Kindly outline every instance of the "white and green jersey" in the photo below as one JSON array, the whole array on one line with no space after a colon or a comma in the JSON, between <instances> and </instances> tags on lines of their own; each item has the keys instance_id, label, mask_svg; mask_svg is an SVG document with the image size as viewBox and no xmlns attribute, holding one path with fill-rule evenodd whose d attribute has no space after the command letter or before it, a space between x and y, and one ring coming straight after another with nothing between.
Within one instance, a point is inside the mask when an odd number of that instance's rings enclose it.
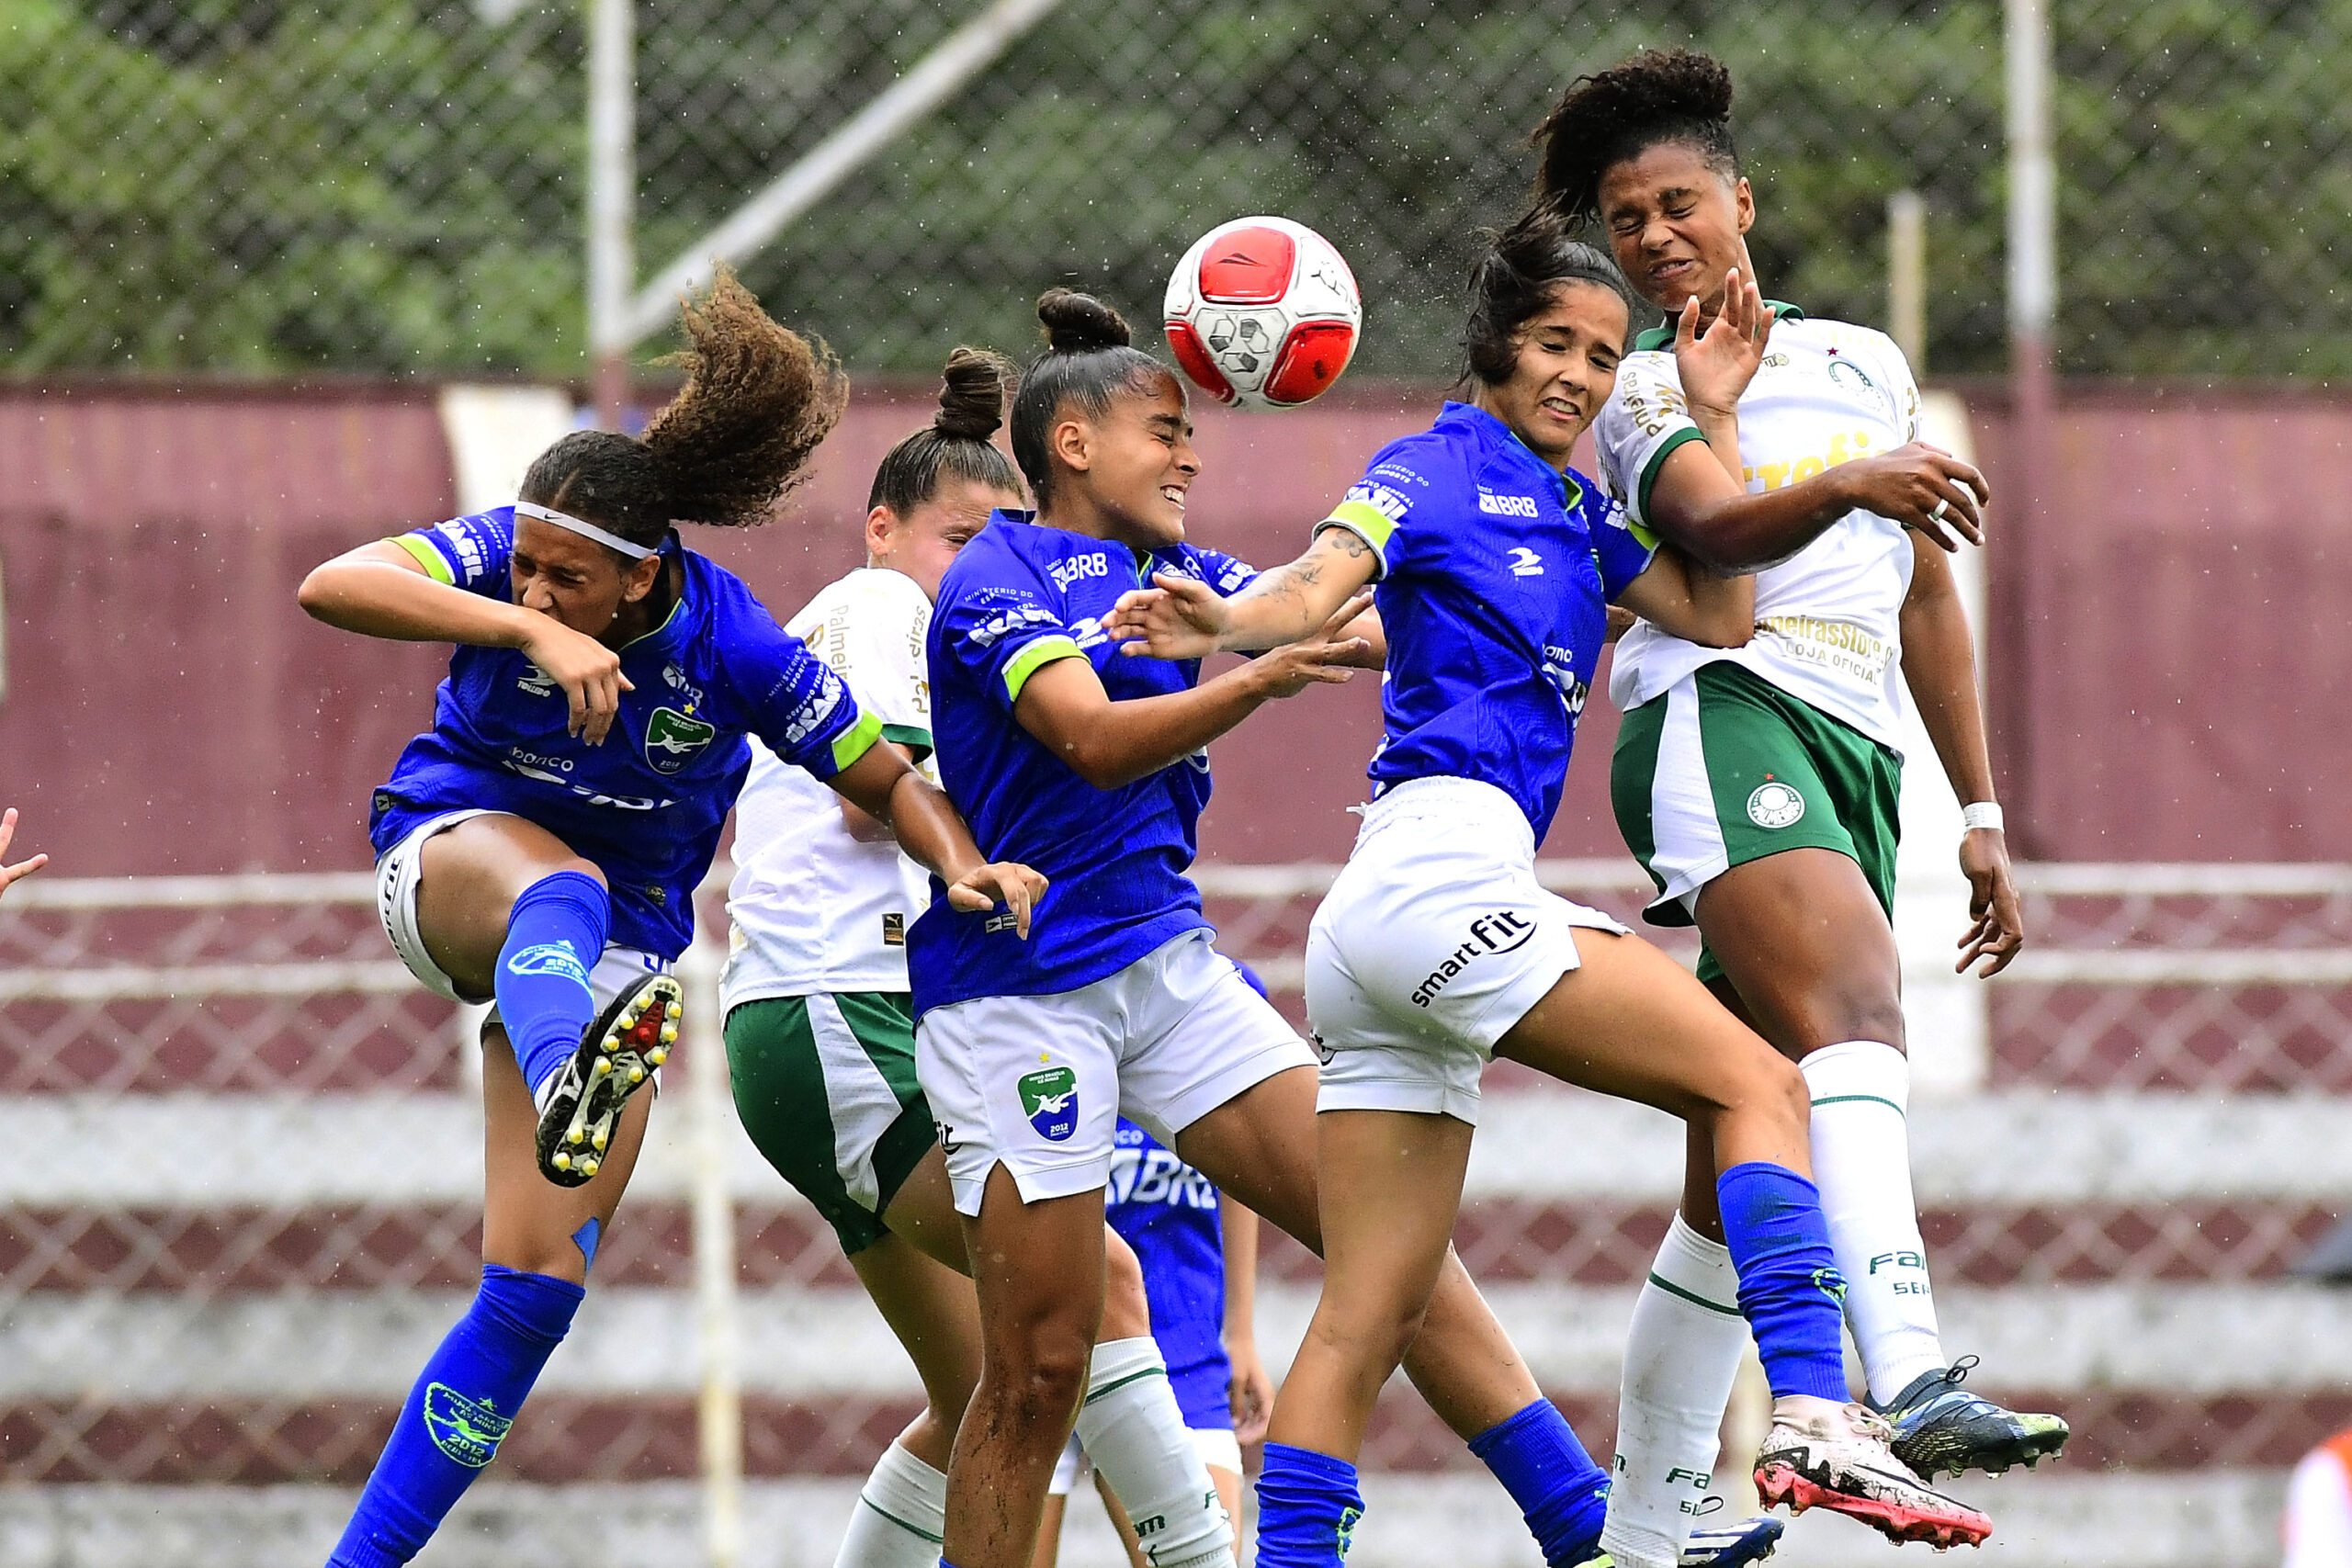
<instances>
[{"instance_id":1,"label":"white and green jersey","mask_svg":"<svg viewBox=\"0 0 2352 1568\"><path fill-rule=\"evenodd\" d=\"M1746 648L1726 650L1695 645L1641 622L1618 645L1611 683L1611 698L1623 710L1651 701L1702 664L1727 659L1894 750L1900 747L1899 615L1914 567L1911 545L1899 523L1858 508L1837 522L1804 548L1757 574L1757 632ZM1761 367L1737 406L1740 448L1747 488L1760 492L1804 480L1848 460L1890 450L1917 438L1918 391L1900 350L1882 333L1843 322L1808 319L1794 307L1775 304L1778 314ZM1668 454L1682 444L1704 439L1687 413L1668 327L1645 332L1620 367L1616 389L1594 426L1601 478L1644 530L1652 490Z\"/></svg>"},{"instance_id":2,"label":"white and green jersey","mask_svg":"<svg viewBox=\"0 0 2352 1568\"><path fill-rule=\"evenodd\" d=\"M765 998L909 990L905 932L930 904L929 874L901 853L894 841L861 842L850 833L834 791L754 742L750 774L736 805L735 874L729 887L730 955L721 976L721 1009ZM924 647L933 605L920 586L901 572L869 568L855 570L819 592L785 627L846 682L863 712L879 718L881 739L910 748L924 775L936 784Z\"/></svg>"}]
</instances>

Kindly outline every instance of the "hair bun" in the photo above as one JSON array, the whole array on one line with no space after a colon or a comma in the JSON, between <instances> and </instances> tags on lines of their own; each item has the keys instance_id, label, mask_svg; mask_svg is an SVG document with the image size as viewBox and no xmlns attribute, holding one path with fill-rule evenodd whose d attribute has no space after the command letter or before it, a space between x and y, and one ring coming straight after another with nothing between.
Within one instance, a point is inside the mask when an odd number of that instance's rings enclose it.
<instances>
[{"instance_id":1,"label":"hair bun","mask_svg":"<svg viewBox=\"0 0 2352 1568\"><path fill-rule=\"evenodd\" d=\"M1059 287L1041 296L1035 310L1046 329L1050 353L1074 354L1131 345L1132 334L1127 323L1115 310L1089 295Z\"/></svg>"},{"instance_id":2,"label":"hair bun","mask_svg":"<svg viewBox=\"0 0 2352 1568\"><path fill-rule=\"evenodd\" d=\"M1008 387L1014 376L1010 363L996 354L959 345L945 362L939 410L931 427L944 436L959 439L987 441L1002 426Z\"/></svg>"}]
</instances>

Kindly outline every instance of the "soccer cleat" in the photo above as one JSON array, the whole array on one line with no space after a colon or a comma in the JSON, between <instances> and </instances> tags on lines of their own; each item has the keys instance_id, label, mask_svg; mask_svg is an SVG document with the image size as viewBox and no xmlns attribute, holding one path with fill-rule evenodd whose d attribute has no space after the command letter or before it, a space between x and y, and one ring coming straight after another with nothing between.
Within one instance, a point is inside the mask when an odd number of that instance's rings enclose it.
<instances>
[{"instance_id":1,"label":"soccer cleat","mask_svg":"<svg viewBox=\"0 0 2352 1568\"><path fill-rule=\"evenodd\" d=\"M1991 1533L1991 1522L1984 1515L1925 1485L1895 1459L1889 1447L1894 1433L1885 1420L1861 1405L1793 1394L1775 1401L1772 1426L1758 1455L1754 1480L1766 1507L1788 1504L1795 1513L1818 1506L1858 1518L1896 1541L1925 1541L1940 1549L1961 1544L1978 1545Z\"/></svg>"},{"instance_id":2,"label":"soccer cleat","mask_svg":"<svg viewBox=\"0 0 2352 1568\"><path fill-rule=\"evenodd\" d=\"M1743 1519L1698 1526L1692 1529L1679 1555L1679 1568L1738 1568L1771 1557L1784 1531L1785 1522L1767 1515Z\"/></svg>"},{"instance_id":3,"label":"soccer cleat","mask_svg":"<svg viewBox=\"0 0 2352 1568\"><path fill-rule=\"evenodd\" d=\"M665 1041L673 1040L683 1003L683 990L671 976L649 975L617 997L588 1026L573 1056L559 1068L540 1107L536 1144L539 1168L549 1180L562 1187L580 1187L595 1177L628 1100L667 1055Z\"/></svg>"},{"instance_id":4,"label":"soccer cleat","mask_svg":"<svg viewBox=\"0 0 2352 1568\"><path fill-rule=\"evenodd\" d=\"M1942 1471L1956 1475L1976 1469L1996 1476L2020 1461L2030 1468L2058 1453L2071 1435L2068 1424L2058 1416L2015 1413L1959 1386L1978 1359L1967 1356L1949 1368L1923 1374L1877 1411L1893 1428L1892 1452L1920 1477L1931 1481Z\"/></svg>"}]
</instances>

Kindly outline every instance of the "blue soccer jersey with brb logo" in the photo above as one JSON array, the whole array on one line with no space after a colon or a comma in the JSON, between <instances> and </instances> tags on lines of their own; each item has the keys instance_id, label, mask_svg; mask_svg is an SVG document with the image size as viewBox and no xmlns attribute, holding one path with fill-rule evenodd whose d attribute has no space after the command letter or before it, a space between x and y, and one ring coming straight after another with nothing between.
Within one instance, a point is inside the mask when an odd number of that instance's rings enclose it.
<instances>
[{"instance_id":1,"label":"blue soccer jersey with brb logo","mask_svg":"<svg viewBox=\"0 0 2352 1568\"><path fill-rule=\"evenodd\" d=\"M613 902L609 942L675 958L692 941L691 893L709 869L723 823L750 768L747 735L756 734L780 757L826 779L861 756L879 737L879 722L861 713L844 683L775 621L735 575L679 545L673 534L662 554L684 566L684 590L663 624L620 650L621 671L632 685L603 745L569 735L566 694L517 649L458 646L436 694L435 725L410 743L374 799L368 832L379 856L423 822L449 811L474 808L513 813L548 829L605 874ZM493 599L510 600L514 509L504 506L397 537L435 580Z\"/></svg>"},{"instance_id":2,"label":"blue soccer jersey with brb logo","mask_svg":"<svg viewBox=\"0 0 2352 1568\"><path fill-rule=\"evenodd\" d=\"M1012 710L1027 680L1045 665L1063 658L1089 659L1113 701L1169 694L1196 683L1198 663L1122 657L1100 626L1121 595L1159 571L1196 577L1227 596L1254 580L1255 570L1227 555L1179 543L1139 559L1128 547L1033 523L1028 513L1000 511L958 556L943 581L927 637L935 747L943 784L989 860L1025 863L1051 879L1024 942L1005 913L967 913L949 908L934 878L933 905L909 933L909 963L916 1012L986 996L1043 996L1077 989L1113 974L1188 931L1208 929L1197 891L1183 874L1195 855L1197 819L1211 793L1207 757L1202 752L1108 792L1095 788L1021 728Z\"/></svg>"},{"instance_id":3,"label":"blue soccer jersey with brb logo","mask_svg":"<svg viewBox=\"0 0 2352 1568\"><path fill-rule=\"evenodd\" d=\"M1501 788L1525 814L1540 844L1557 807L1568 759L1606 632L1606 606L1649 566L1654 548L1634 535L1619 505L1580 475L1553 469L1486 410L1450 401L1430 429L1384 446L1321 527L1346 527L1369 544L1380 561L1375 600L1387 639L1383 738L1368 769L1375 795L1404 781L1428 777L1466 778Z\"/></svg>"}]
</instances>

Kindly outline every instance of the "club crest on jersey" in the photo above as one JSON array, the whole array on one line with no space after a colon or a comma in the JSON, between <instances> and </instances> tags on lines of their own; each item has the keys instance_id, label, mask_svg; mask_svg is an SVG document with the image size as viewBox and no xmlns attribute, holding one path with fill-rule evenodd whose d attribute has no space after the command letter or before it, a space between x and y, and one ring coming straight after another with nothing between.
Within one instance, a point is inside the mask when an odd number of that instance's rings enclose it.
<instances>
[{"instance_id":1,"label":"club crest on jersey","mask_svg":"<svg viewBox=\"0 0 2352 1568\"><path fill-rule=\"evenodd\" d=\"M1016 1082L1023 1112L1041 1137L1053 1142L1067 1142L1075 1133L1078 1122L1077 1077L1073 1067L1051 1066L1025 1073Z\"/></svg>"},{"instance_id":2,"label":"club crest on jersey","mask_svg":"<svg viewBox=\"0 0 2352 1568\"><path fill-rule=\"evenodd\" d=\"M458 1463L476 1470L490 1463L512 1425L512 1417L501 1415L492 1401L476 1401L436 1381L427 1385L421 1411L428 1434L438 1450Z\"/></svg>"},{"instance_id":3,"label":"club crest on jersey","mask_svg":"<svg viewBox=\"0 0 2352 1568\"><path fill-rule=\"evenodd\" d=\"M654 710L647 726L643 749L647 762L662 774L673 774L681 771L694 756L708 747L717 734L715 726L664 705Z\"/></svg>"},{"instance_id":4,"label":"club crest on jersey","mask_svg":"<svg viewBox=\"0 0 2352 1568\"><path fill-rule=\"evenodd\" d=\"M1747 809L1751 820L1763 829L1777 829L1792 826L1804 817L1805 802L1803 795L1783 782L1770 781L1755 788L1748 798Z\"/></svg>"}]
</instances>

